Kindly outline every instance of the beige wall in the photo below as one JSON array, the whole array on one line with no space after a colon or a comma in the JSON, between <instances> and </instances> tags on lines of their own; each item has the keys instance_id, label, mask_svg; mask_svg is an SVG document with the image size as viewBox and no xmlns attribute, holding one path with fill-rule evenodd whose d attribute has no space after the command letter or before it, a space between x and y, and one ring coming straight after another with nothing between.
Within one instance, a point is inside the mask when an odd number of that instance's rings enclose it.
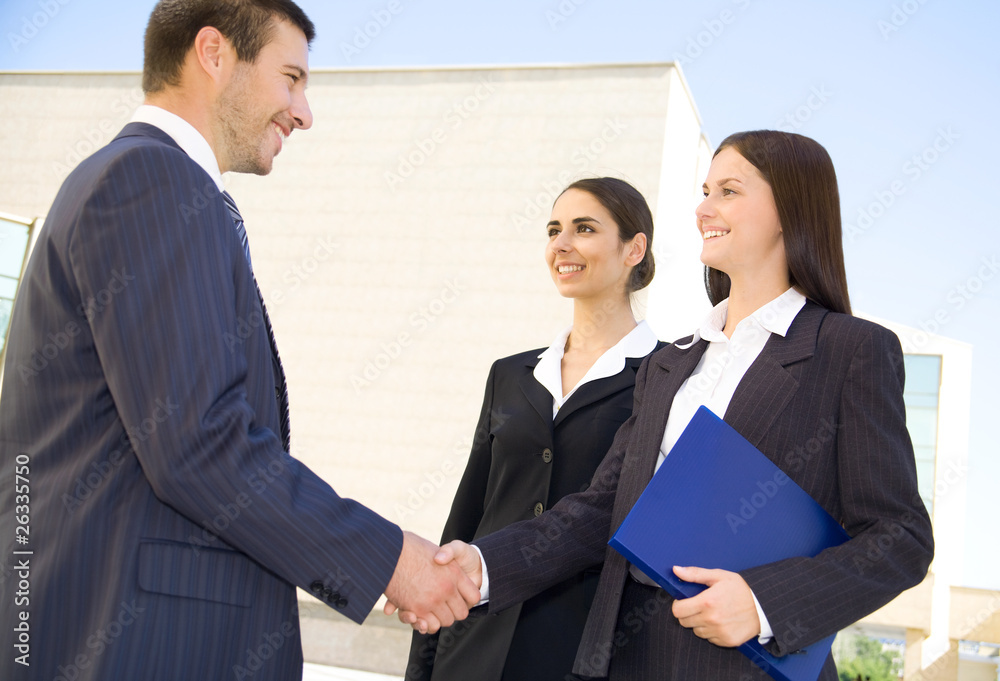
<instances>
[{"instance_id":1,"label":"beige wall","mask_svg":"<svg viewBox=\"0 0 1000 681\"><path fill-rule=\"evenodd\" d=\"M698 149L705 146L691 99L672 65L314 72L308 94L316 120L312 130L293 133L269 177L231 176L226 180L247 222L256 273L269 307L290 385L294 452L344 495L356 498L406 527L437 538L465 463L489 365L498 357L547 344L570 319L571 305L556 294L542 261L545 217L557 192L573 178L609 174L629 179L647 196L655 212L667 133L676 118L671 148L690 150L670 159L672 176L679 174L695 187ZM0 210L28 217L45 214L65 174L81 159L112 138L141 100L138 74L0 74L0 113L6 123L0 137L6 160L0 166ZM662 250L670 234L657 233Z\"/></svg>"}]
</instances>

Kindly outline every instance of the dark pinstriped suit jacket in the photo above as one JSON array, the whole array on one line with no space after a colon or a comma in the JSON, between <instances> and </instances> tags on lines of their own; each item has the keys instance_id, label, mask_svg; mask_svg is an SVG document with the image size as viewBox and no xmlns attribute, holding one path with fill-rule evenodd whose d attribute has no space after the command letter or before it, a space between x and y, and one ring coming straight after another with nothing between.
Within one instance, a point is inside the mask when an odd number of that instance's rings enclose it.
<instances>
[{"instance_id":1,"label":"dark pinstriped suit jacket","mask_svg":"<svg viewBox=\"0 0 1000 681\"><path fill-rule=\"evenodd\" d=\"M912 448L905 424L902 354L898 340L889 330L858 318L830 312L810 302L798 314L785 338L774 334L740 383L724 418L843 523L852 539L813 558L796 558L762 566L741 573L758 598L776 635L769 647L777 655L787 654L836 632L870 613L925 577L933 552L931 524L918 494ZM475 541L483 552L491 580L490 612L499 611L590 565L604 561L600 583L578 654L575 671L587 676L606 676L613 651L628 642L629 629L620 622L619 606L627 577L628 562L605 544L651 479L673 396L694 369L708 344L704 340L685 350L672 345L650 356L637 375L633 416L625 423L587 491L567 498L540 517ZM645 669L642 678L685 681L768 678L734 649L717 648L677 625L664 643L672 651L669 669ZM557 536L542 553L524 553L520 547L544 545L539 538ZM828 660L820 679L837 679L832 659Z\"/></svg>"},{"instance_id":2,"label":"dark pinstriped suit jacket","mask_svg":"<svg viewBox=\"0 0 1000 681\"><path fill-rule=\"evenodd\" d=\"M75 170L61 188L34 250L14 308L0 407L0 511L5 529L0 545L5 563L15 549L30 548L30 605L16 605L17 579L6 578L0 588L0 678L9 679L277 679L300 679L302 663L295 586L310 588L349 618L362 622L391 577L403 542L400 529L354 501L340 498L326 482L282 450L272 357L256 287L229 214L211 178L164 133L146 124L129 124L118 137ZM30 545L13 547L14 465L20 454L30 457ZM30 613L30 668L13 662L13 626L24 609Z\"/></svg>"}]
</instances>

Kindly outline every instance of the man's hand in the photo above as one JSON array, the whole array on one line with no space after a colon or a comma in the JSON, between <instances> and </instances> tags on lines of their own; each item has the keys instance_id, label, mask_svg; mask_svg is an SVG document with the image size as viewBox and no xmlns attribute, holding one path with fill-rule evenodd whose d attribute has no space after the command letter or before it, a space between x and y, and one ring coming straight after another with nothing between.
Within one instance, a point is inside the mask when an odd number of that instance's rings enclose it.
<instances>
[{"instance_id":1,"label":"man's hand","mask_svg":"<svg viewBox=\"0 0 1000 681\"><path fill-rule=\"evenodd\" d=\"M434 556L434 562L441 566L459 567L475 586L475 598L471 601L466 597L466 602L470 607L476 605L481 597L478 590L482 585L482 567L478 552L467 543L456 540L440 548ZM399 609L398 617L401 622L411 625L414 629L422 633L433 633L439 629L438 623L430 619L418 616L416 612L403 607ZM397 604L389 600L384 609L385 615L390 615L397 610ZM464 619L464 615L455 619ZM440 623L444 626L450 626L446 623Z\"/></svg>"},{"instance_id":2,"label":"man's hand","mask_svg":"<svg viewBox=\"0 0 1000 681\"><path fill-rule=\"evenodd\" d=\"M734 647L742 644L760 634L761 629L751 589L739 574L723 570L692 567L675 567L674 572L677 577L689 582L707 585L708 589L693 597L675 601L671 610L682 626L691 629L699 637L721 647Z\"/></svg>"},{"instance_id":3,"label":"man's hand","mask_svg":"<svg viewBox=\"0 0 1000 681\"><path fill-rule=\"evenodd\" d=\"M389 601L386 607L386 614L390 614L397 608L401 609L400 620L405 612L411 614L414 622L407 622L423 633L435 633L443 626L448 626L467 617L469 608L480 600L479 588L467 577L458 563L444 562L435 562L438 546L410 532L404 532L403 548L392 577L384 592Z\"/></svg>"}]
</instances>

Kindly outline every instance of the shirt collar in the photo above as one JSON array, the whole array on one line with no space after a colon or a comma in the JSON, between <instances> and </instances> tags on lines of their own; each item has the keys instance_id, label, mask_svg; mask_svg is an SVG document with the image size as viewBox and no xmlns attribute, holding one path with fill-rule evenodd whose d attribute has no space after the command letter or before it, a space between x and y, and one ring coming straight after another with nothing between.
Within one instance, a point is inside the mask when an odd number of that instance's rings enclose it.
<instances>
[{"instance_id":1,"label":"shirt collar","mask_svg":"<svg viewBox=\"0 0 1000 681\"><path fill-rule=\"evenodd\" d=\"M654 349L658 340L656 336L644 319L614 346L605 353L613 353L624 358L639 358L644 357ZM572 324L563 330L556 338L551 345L538 355L539 359L547 357L557 360L561 360L564 354L565 346L572 329Z\"/></svg>"},{"instance_id":2,"label":"shirt collar","mask_svg":"<svg viewBox=\"0 0 1000 681\"><path fill-rule=\"evenodd\" d=\"M626 358L643 358L655 349L658 339L644 319L614 346L610 348L599 358L575 387L567 394L563 395L561 360L564 354L566 342L572 329L571 325L558 335L553 343L539 355L539 360L533 371L534 378L552 395L555 412L580 386L591 381L616 375L625 368Z\"/></svg>"},{"instance_id":3,"label":"shirt collar","mask_svg":"<svg viewBox=\"0 0 1000 681\"><path fill-rule=\"evenodd\" d=\"M199 131L187 121L179 116L159 107L151 105L140 105L133 115L130 122L145 123L157 127L172 138L190 158L206 171L218 187L220 191L224 190L222 178L217 159L209 143Z\"/></svg>"},{"instance_id":4,"label":"shirt collar","mask_svg":"<svg viewBox=\"0 0 1000 681\"><path fill-rule=\"evenodd\" d=\"M781 295L759 308L748 317L769 333L775 333L784 337L794 319L806 302L806 298L792 286ZM694 334L691 342L686 344L676 344L679 349L687 349L702 339L712 342L728 340L723 333L728 313L728 298L715 305Z\"/></svg>"},{"instance_id":5,"label":"shirt collar","mask_svg":"<svg viewBox=\"0 0 1000 681\"><path fill-rule=\"evenodd\" d=\"M784 337L798 313L806 303L806 298L799 291L792 287L780 296L760 308L751 315L761 327L770 332Z\"/></svg>"}]
</instances>

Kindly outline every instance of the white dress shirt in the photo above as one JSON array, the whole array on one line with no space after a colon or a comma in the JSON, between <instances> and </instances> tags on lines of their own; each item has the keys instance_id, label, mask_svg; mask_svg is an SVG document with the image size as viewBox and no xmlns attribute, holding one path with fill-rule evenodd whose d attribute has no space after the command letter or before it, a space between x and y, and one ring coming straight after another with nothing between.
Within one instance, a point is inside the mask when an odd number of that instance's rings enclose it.
<instances>
[{"instance_id":1,"label":"white dress shirt","mask_svg":"<svg viewBox=\"0 0 1000 681\"><path fill-rule=\"evenodd\" d=\"M805 296L792 288L760 308L739 323L729 339L723 333L728 313L728 298L714 307L696 332L691 343L677 347L685 349L703 339L709 341L709 346L692 373L681 386L673 399L656 466L657 470L700 406L704 405L721 418L725 413L738 386L749 368L759 355L772 333L785 337L793 320L806 302Z\"/></svg>"},{"instance_id":2,"label":"white dress shirt","mask_svg":"<svg viewBox=\"0 0 1000 681\"><path fill-rule=\"evenodd\" d=\"M561 363L572 326L565 329L546 350L539 355L539 361L533 372L534 378L553 396L553 419L557 414L561 407L580 387L589 382L616 375L624 369L627 358L641 358L649 354L656 346L658 340L646 321L642 321L615 345L604 352L574 387L564 394Z\"/></svg>"},{"instance_id":3,"label":"white dress shirt","mask_svg":"<svg viewBox=\"0 0 1000 681\"><path fill-rule=\"evenodd\" d=\"M171 137L192 160L205 170L216 184L220 192L224 190L221 174L217 159L209 143L199 131L188 122L179 116L159 107L144 104L138 107L129 122L145 123L158 128Z\"/></svg>"},{"instance_id":4,"label":"white dress shirt","mask_svg":"<svg viewBox=\"0 0 1000 681\"><path fill-rule=\"evenodd\" d=\"M784 337L794 319L805 304L806 298L793 287L780 296L761 307L737 325L730 339L723 333L728 313L728 298L715 306L695 333L691 343L677 346L684 349L703 339L709 341L709 345L693 372L680 387L673 400L656 464L657 470L700 406L704 405L722 418L736 390L749 368L757 358L772 334ZM765 644L773 637L773 631L756 597L752 594L761 627L759 642ZM482 603L489 599L487 567L477 547L481 559L483 572ZM640 582L656 586L653 582L633 566L632 573Z\"/></svg>"}]
</instances>

